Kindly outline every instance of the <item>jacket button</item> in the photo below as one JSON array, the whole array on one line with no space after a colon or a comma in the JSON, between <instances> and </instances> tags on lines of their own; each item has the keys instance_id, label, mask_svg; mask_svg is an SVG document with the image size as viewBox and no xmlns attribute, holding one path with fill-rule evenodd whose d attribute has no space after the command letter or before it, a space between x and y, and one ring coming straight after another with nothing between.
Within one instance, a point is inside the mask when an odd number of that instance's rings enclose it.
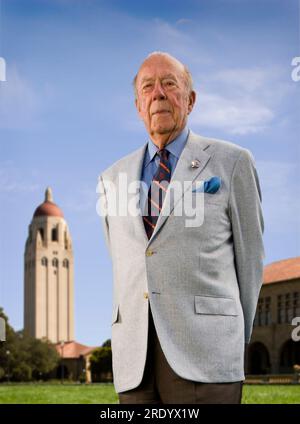
<instances>
[{"instance_id":1,"label":"jacket button","mask_svg":"<svg viewBox=\"0 0 300 424\"><path fill-rule=\"evenodd\" d=\"M147 299L148 299L149 295L148 296L148 292L145 292L144 294L144 298Z\"/></svg>"},{"instance_id":2,"label":"jacket button","mask_svg":"<svg viewBox=\"0 0 300 424\"><path fill-rule=\"evenodd\" d=\"M151 250L147 250L146 252L146 256L152 256L154 252Z\"/></svg>"}]
</instances>

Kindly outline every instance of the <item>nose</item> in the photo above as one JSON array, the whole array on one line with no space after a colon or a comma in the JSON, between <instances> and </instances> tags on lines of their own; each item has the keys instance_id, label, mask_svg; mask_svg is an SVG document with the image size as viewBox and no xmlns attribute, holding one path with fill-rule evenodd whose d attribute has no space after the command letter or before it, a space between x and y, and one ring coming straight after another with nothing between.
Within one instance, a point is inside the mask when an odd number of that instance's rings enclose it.
<instances>
[{"instance_id":1,"label":"nose","mask_svg":"<svg viewBox=\"0 0 300 424\"><path fill-rule=\"evenodd\" d=\"M164 100L166 99L166 95L160 82L158 81L157 81L154 87L152 94L152 99L155 100Z\"/></svg>"}]
</instances>

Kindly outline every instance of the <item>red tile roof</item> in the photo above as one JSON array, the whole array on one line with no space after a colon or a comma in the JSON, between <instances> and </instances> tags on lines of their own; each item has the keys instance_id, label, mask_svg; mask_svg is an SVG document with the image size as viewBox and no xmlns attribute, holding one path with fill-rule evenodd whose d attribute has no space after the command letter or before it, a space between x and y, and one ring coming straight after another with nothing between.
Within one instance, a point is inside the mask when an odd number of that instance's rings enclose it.
<instances>
[{"instance_id":1,"label":"red tile roof","mask_svg":"<svg viewBox=\"0 0 300 424\"><path fill-rule=\"evenodd\" d=\"M49 201L45 201L45 202L38 206L35 211L34 213L34 217L43 216L51 216L64 217L62 210L54 203Z\"/></svg>"},{"instance_id":2,"label":"red tile roof","mask_svg":"<svg viewBox=\"0 0 300 424\"><path fill-rule=\"evenodd\" d=\"M293 257L295 258L290 258L274 262L264 267L264 275L263 280L264 284L269 284L277 282L281 282L295 279L300 278L300 257Z\"/></svg>"},{"instance_id":3,"label":"red tile roof","mask_svg":"<svg viewBox=\"0 0 300 424\"><path fill-rule=\"evenodd\" d=\"M78 358L81 356L85 356L89 354L95 349L98 347L89 347L76 342L77 341L73 341L71 342L65 342L62 348L61 343L57 343L55 346L58 353L61 357L66 358Z\"/></svg>"},{"instance_id":4,"label":"red tile roof","mask_svg":"<svg viewBox=\"0 0 300 424\"><path fill-rule=\"evenodd\" d=\"M53 202L53 196L51 187L47 187L46 191L45 192L45 198L44 202L37 207L34 213L34 217L43 216L55 216L64 218L63 217L63 213L61 209Z\"/></svg>"}]
</instances>

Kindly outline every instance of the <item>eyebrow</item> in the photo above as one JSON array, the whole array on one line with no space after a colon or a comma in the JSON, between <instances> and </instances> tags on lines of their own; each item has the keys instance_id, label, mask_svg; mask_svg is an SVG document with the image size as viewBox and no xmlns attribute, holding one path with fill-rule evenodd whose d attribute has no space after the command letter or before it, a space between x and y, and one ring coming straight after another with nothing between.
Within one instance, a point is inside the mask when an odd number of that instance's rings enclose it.
<instances>
[{"instance_id":1,"label":"eyebrow","mask_svg":"<svg viewBox=\"0 0 300 424\"><path fill-rule=\"evenodd\" d=\"M173 79L177 81L177 78L172 74L169 74L165 75L161 78L164 79L170 78ZM141 81L141 83L143 83L149 81L153 81L154 79L155 78L147 77L143 77Z\"/></svg>"},{"instance_id":2,"label":"eyebrow","mask_svg":"<svg viewBox=\"0 0 300 424\"><path fill-rule=\"evenodd\" d=\"M162 77L164 78L161 79L165 79L169 78L177 80L176 76L175 76L172 74L168 74Z\"/></svg>"},{"instance_id":3,"label":"eyebrow","mask_svg":"<svg viewBox=\"0 0 300 424\"><path fill-rule=\"evenodd\" d=\"M143 77L141 81L141 83L142 83L153 80L153 78L147 77Z\"/></svg>"}]
</instances>

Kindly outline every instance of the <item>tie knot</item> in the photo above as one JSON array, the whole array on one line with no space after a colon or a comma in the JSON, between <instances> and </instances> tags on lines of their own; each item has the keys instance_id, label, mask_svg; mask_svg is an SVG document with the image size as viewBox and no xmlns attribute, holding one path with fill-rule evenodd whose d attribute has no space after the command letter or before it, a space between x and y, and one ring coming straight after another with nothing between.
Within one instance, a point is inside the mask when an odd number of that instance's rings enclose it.
<instances>
[{"instance_id":1,"label":"tie knot","mask_svg":"<svg viewBox=\"0 0 300 424\"><path fill-rule=\"evenodd\" d=\"M160 158L164 160L168 160L169 151L167 149L163 148L159 150L158 149L157 153Z\"/></svg>"}]
</instances>

